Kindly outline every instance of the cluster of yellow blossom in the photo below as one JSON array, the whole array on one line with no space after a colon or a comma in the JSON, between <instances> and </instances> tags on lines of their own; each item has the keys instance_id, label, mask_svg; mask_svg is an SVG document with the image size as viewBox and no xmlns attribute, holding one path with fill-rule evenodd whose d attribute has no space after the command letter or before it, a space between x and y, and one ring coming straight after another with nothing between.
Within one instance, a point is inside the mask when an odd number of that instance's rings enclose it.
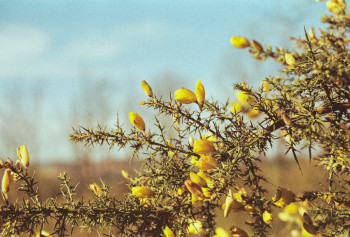
<instances>
[{"instance_id":1,"label":"cluster of yellow blossom","mask_svg":"<svg viewBox=\"0 0 350 237\"><path fill-rule=\"evenodd\" d=\"M237 113L241 112L246 113L248 117L252 119L258 117L261 113L256 107L252 107L250 104L254 99L247 94L247 93L243 91L240 91L236 93L236 95L238 102L232 102L231 105L232 106L230 110L233 113Z\"/></svg>"},{"instance_id":2,"label":"cluster of yellow blossom","mask_svg":"<svg viewBox=\"0 0 350 237\"><path fill-rule=\"evenodd\" d=\"M29 154L27 149L25 145L21 145L21 146L17 148L17 152L18 158L15 165L17 171L21 171L22 169L22 165L26 170L29 166ZM14 177L14 174L9 167L5 169L4 174L2 180L2 191L4 194L6 198L10 189L10 186L12 182ZM13 161L12 160L8 158L6 162L7 164L12 166L13 165ZM2 160L0 164L1 168L5 165L4 164Z\"/></svg>"},{"instance_id":3,"label":"cluster of yellow blossom","mask_svg":"<svg viewBox=\"0 0 350 237\"><path fill-rule=\"evenodd\" d=\"M260 54L264 52L264 48L262 46L258 41L253 40L252 39L251 44L248 39L242 36L232 36L230 40L231 44L232 44L237 48L241 49L249 47L250 47L253 49L249 51L254 54L254 58L259 59L260 59Z\"/></svg>"},{"instance_id":4,"label":"cluster of yellow blossom","mask_svg":"<svg viewBox=\"0 0 350 237\"><path fill-rule=\"evenodd\" d=\"M345 0L330 0L326 3L327 7L331 10L331 12L337 15L344 11L346 8L346 4Z\"/></svg>"},{"instance_id":5,"label":"cluster of yellow blossom","mask_svg":"<svg viewBox=\"0 0 350 237\"><path fill-rule=\"evenodd\" d=\"M202 110L202 106L203 107L205 99L205 90L200 80L198 80L196 85L195 92L197 93L195 93L188 89L184 88L177 90L176 90L174 95L176 100L180 103L182 104L186 104L197 103Z\"/></svg>"},{"instance_id":6,"label":"cluster of yellow blossom","mask_svg":"<svg viewBox=\"0 0 350 237\"><path fill-rule=\"evenodd\" d=\"M89 188L93 193L99 197L101 197L104 193L104 192L98 184L94 183L92 184L90 184Z\"/></svg>"}]
</instances>

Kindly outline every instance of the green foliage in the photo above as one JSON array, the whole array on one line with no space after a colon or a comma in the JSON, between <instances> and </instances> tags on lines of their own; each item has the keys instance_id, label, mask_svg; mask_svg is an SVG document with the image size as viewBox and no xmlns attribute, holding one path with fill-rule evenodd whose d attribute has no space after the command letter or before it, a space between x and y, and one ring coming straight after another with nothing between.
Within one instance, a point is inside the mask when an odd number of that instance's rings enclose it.
<instances>
[{"instance_id":1,"label":"green foliage","mask_svg":"<svg viewBox=\"0 0 350 237\"><path fill-rule=\"evenodd\" d=\"M54 235L66 236L77 226L88 230L99 229L107 236L162 236L167 226L178 236L187 236L196 221L201 221L202 227L201 236L214 236L216 229L221 224L215 222L216 215L223 215L222 206L225 202L225 215L233 211L245 212L246 222L252 229L246 231L256 236L266 236L273 231L273 223L267 218L273 210L288 212L287 206L296 202L304 212L300 229L312 234L321 234L325 236L347 236L350 229L350 137L349 133L350 83L350 65L349 42L350 17L342 1L330 1L338 4L337 11L330 7L334 14L322 17L322 21L327 24L327 29L319 29L319 35L314 34L314 30L295 40L296 49L291 51L281 48L272 49L269 45L265 49L255 40L250 47L246 38L236 37L231 42L239 48L248 47L255 58L263 61L270 58L285 66L280 76L263 78L265 85L256 90L244 83L234 85L234 89L245 92L245 98L240 95L239 109L230 110L228 101L223 104L212 99L206 100L200 107L180 104L194 101L194 94L184 90L175 93L177 97L166 100L153 94L148 84L144 82L143 88L149 99L140 103L155 112L152 129L149 121L143 124L143 119L134 114L130 121L134 126L123 126L117 121L114 128L75 128L69 140L90 145L100 145L107 143L111 149L129 146L134 149L133 157L145 156L141 170L136 177L126 177L132 191L120 201L109 193L109 188L104 184L100 187L96 184L89 186L96 196L91 201L75 197L76 186L70 183L71 179L64 172L59 176L61 192L64 201L59 203L55 197L43 202L39 200L35 181L23 167L6 162L3 167L11 170L15 177L15 181L23 183L19 190L25 193L26 197L13 203L4 196L5 204L0 207L0 214L2 218L2 235L19 235L24 232L34 235L34 230L43 230L48 223L54 225ZM291 152L299 166L299 151L307 149L311 161L324 168L328 173L327 186L323 185L296 195L281 184L273 198L268 196L266 186L269 178L262 176L260 159L279 137L284 137L288 144L286 152ZM168 128L157 119L161 114L173 118L174 123ZM204 183L194 175L190 171L204 176ZM203 89L196 89L197 100L200 93L203 99ZM235 229L239 236L245 236L243 230ZM322 150L321 155L314 155L314 149ZM235 39L239 39L241 43L236 45ZM204 139L210 143L200 143Z\"/></svg>"}]
</instances>

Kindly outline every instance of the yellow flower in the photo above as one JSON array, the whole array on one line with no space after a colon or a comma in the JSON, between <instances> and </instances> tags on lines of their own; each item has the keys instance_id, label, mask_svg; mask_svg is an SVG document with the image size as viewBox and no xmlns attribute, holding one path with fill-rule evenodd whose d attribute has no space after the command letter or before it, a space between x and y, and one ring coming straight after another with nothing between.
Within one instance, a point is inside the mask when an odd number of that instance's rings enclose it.
<instances>
[{"instance_id":1,"label":"yellow flower","mask_svg":"<svg viewBox=\"0 0 350 237\"><path fill-rule=\"evenodd\" d=\"M291 203L285 207L284 210L286 212L290 214L296 214L298 211L298 207L296 203Z\"/></svg>"},{"instance_id":2,"label":"yellow flower","mask_svg":"<svg viewBox=\"0 0 350 237\"><path fill-rule=\"evenodd\" d=\"M250 47L250 43L249 40L244 37L240 36L233 36L230 41L231 41L231 42L235 47L239 48L243 48Z\"/></svg>"},{"instance_id":3,"label":"yellow flower","mask_svg":"<svg viewBox=\"0 0 350 237\"><path fill-rule=\"evenodd\" d=\"M178 90L176 90L174 95L176 100L181 103L186 104L188 104L193 103L197 101L197 98L195 94L190 90L183 88Z\"/></svg>"},{"instance_id":4,"label":"yellow flower","mask_svg":"<svg viewBox=\"0 0 350 237\"><path fill-rule=\"evenodd\" d=\"M254 107L253 108L249 110L247 116L251 119L258 117L261 113L258 109L259 108Z\"/></svg>"},{"instance_id":5,"label":"yellow flower","mask_svg":"<svg viewBox=\"0 0 350 237\"><path fill-rule=\"evenodd\" d=\"M89 189L96 195L100 197L103 193L103 191L98 184L94 183L92 184L90 184Z\"/></svg>"},{"instance_id":6,"label":"yellow flower","mask_svg":"<svg viewBox=\"0 0 350 237\"><path fill-rule=\"evenodd\" d=\"M329 0L326 4L329 9L330 9L332 13L337 14L341 13L341 11L345 9L346 5L344 0Z\"/></svg>"},{"instance_id":7,"label":"yellow flower","mask_svg":"<svg viewBox=\"0 0 350 237\"><path fill-rule=\"evenodd\" d=\"M216 150L213 143L211 141L201 138L203 139L195 141L193 146L193 150L196 154L205 155L216 151Z\"/></svg>"},{"instance_id":8,"label":"yellow flower","mask_svg":"<svg viewBox=\"0 0 350 237\"><path fill-rule=\"evenodd\" d=\"M271 213L266 210L265 210L263 214L263 219L265 223L269 224L273 221L273 217Z\"/></svg>"},{"instance_id":9,"label":"yellow flower","mask_svg":"<svg viewBox=\"0 0 350 237\"><path fill-rule=\"evenodd\" d=\"M230 237L231 235L222 228L221 227L217 227L215 231L217 233L212 237Z\"/></svg>"},{"instance_id":10,"label":"yellow flower","mask_svg":"<svg viewBox=\"0 0 350 237\"><path fill-rule=\"evenodd\" d=\"M51 237L51 236L47 231L41 230L43 231L38 230L36 232L35 230L35 235L36 237L40 237L44 236L47 237Z\"/></svg>"},{"instance_id":11,"label":"yellow flower","mask_svg":"<svg viewBox=\"0 0 350 237\"><path fill-rule=\"evenodd\" d=\"M192 220L191 219L190 224L188 227L187 232L191 234L199 234L203 231L202 227L202 223L200 221L196 220Z\"/></svg>"},{"instance_id":12,"label":"yellow flower","mask_svg":"<svg viewBox=\"0 0 350 237\"><path fill-rule=\"evenodd\" d=\"M169 157L176 157L176 152L174 150L170 149L168 149L168 153ZM175 148L175 147L170 141L169 139L168 141L168 146L172 147L170 148Z\"/></svg>"},{"instance_id":13,"label":"yellow flower","mask_svg":"<svg viewBox=\"0 0 350 237\"><path fill-rule=\"evenodd\" d=\"M175 236L172 230L167 226L166 226L163 232L165 233L163 234L167 237L175 237Z\"/></svg>"},{"instance_id":14,"label":"yellow flower","mask_svg":"<svg viewBox=\"0 0 350 237\"><path fill-rule=\"evenodd\" d=\"M144 79L141 83L142 89L147 96L152 97L153 97L153 93L152 89Z\"/></svg>"},{"instance_id":15,"label":"yellow flower","mask_svg":"<svg viewBox=\"0 0 350 237\"><path fill-rule=\"evenodd\" d=\"M294 66L296 63L296 61L294 57L291 53L285 53L285 57L286 63L290 66Z\"/></svg>"},{"instance_id":16,"label":"yellow flower","mask_svg":"<svg viewBox=\"0 0 350 237\"><path fill-rule=\"evenodd\" d=\"M269 83L267 81L263 80L262 82L262 86L264 91L267 92L269 91L270 87Z\"/></svg>"},{"instance_id":17,"label":"yellow flower","mask_svg":"<svg viewBox=\"0 0 350 237\"><path fill-rule=\"evenodd\" d=\"M124 169L122 169L121 172L122 176L126 179L128 180L131 179L131 175Z\"/></svg>"},{"instance_id":18,"label":"yellow flower","mask_svg":"<svg viewBox=\"0 0 350 237\"><path fill-rule=\"evenodd\" d=\"M191 171L190 172L190 178L192 182L200 186L201 187L207 187L207 184L205 180L197 174Z\"/></svg>"},{"instance_id":19,"label":"yellow flower","mask_svg":"<svg viewBox=\"0 0 350 237\"><path fill-rule=\"evenodd\" d=\"M155 194L152 190L151 188L142 186L134 186L136 187L132 187L132 194L137 198L150 198L154 196Z\"/></svg>"},{"instance_id":20,"label":"yellow flower","mask_svg":"<svg viewBox=\"0 0 350 237\"><path fill-rule=\"evenodd\" d=\"M144 132L145 130L145 125L144 121L141 116L140 117L137 113L131 112L129 114L129 119L130 121L135 127Z\"/></svg>"},{"instance_id":21,"label":"yellow flower","mask_svg":"<svg viewBox=\"0 0 350 237\"><path fill-rule=\"evenodd\" d=\"M272 199L275 205L279 207L285 207L291 203L295 201L295 195L291 190L284 188L279 187L276 194Z\"/></svg>"},{"instance_id":22,"label":"yellow flower","mask_svg":"<svg viewBox=\"0 0 350 237\"><path fill-rule=\"evenodd\" d=\"M193 182L193 181L189 179L185 181L185 184L187 188L194 196L204 198L204 195L202 190L200 186Z\"/></svg>"},{"instance_id":23,"label":"yellow flower","mask_svg":"<svg viewBox=\"0 0 350 237\"><path fill-rule=\"evenodd\" d=\"M259 54L263 52L264 52L264 50L260 43L254 40L252 40L252 47L254 48L255 52Z\"/></svg>"},{"instance_id":24,"label":"yellow flower","mask_svg":"<svg viewBox=\"0 0 350 237\"><path fill-rule=\"evenodd\" d=\"M201 187L203 194L205 198L210 198L212 196L212 192L210 188L205 187Z\"/></svg>"},{"instance_id":25,"label":"yellow flower","mask_svg":"<svg viewBox=\"0 0 350 237\"><path fill-rule=\"evenodd\" d=\"M21 146L17 148L17 154L20 159L20 160L22 164L25 168L28 168L29 164L29 155L27 149L25 145L21 145Z\"/></svg>"},{"instance_id":26,"label":"yellow flower","mask_svg":"<svg viewBox=\"0 0 350 237\"><path fill-rule=\"evenodd\" d=\"M214 184L215 182L213 178L203 171L201 169L201 171L197 173L197 175L204 179L206 182L208 187L210 188L214 188Z\"/></svg>"},{"instance_id":27,"label":"yellow flower","mask_svg":"<svg viewBox=\"0 0 350 237\"><path fill-rule=\"evenodd\" d=\"M218 164L217 160L211 156L201 156L199 160L196 162L196 166L197 166L199 170L205 170L214 169Z\"/></svg>"},{"instance_id":28,"label":"yellow flower","mask_svg":"<svg viewBox=\"0 0 350 237\"><path fill-rule=\"evenodd\" d=\"M8 167L4 172L4 173L2 181L2 191L6 196L7 194L8 193L10 189L10 185L12 181L13 175L12 176L11 171Z\"/></svg>"},{"instance_id":29,"label":"yellow flower","mask_svg":"<svg viewBox=\"0 0 350 237\"><path fill-rule=\"evenodd\" d=\"M249 99L249 95L245 92L243 91L238 91L236 94L236 96L238 100L241 104L247 104Z\"/></svg>"},{"instance_id":30,"label":"yellow flower","mask_svg":"<svg viewBox=\"0 0 350 237\"><path fill-rule=\"evenodd\" d=\"M237 113L241 111L242 111L243 107L242 104L234 102L232 102L231 105L232 106L230 110L232 113Z\"/></svg>"},{"instance_id":31,"label":"yellow flower","mask_svg":"<svg viewBox=\"0 0 350 237\"><path fill-rule=\"evenodd\" d=\"M244 230L234 226L233 225L230 229L230 230L232 237L249 237L247 233Z\"/></svg>"},{"instance_id":32,"label":"yellow flower","mask_svg":"<svg viewBox=\"0 0 350 237\"><path fill-rule=\"evenodd\" d=\"M197 102L200 108L202 108L202 107L204 103L205 97L205 91L204 87L201 82L202 81L198 80L196 86L196 94Z\"/></svg>"}]
</instances>

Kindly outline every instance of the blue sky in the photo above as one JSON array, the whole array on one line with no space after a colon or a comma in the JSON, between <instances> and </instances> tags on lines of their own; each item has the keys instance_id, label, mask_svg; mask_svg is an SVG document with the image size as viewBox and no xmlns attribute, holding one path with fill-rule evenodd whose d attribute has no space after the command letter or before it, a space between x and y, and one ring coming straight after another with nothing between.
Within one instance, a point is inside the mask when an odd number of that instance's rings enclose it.
<instances>
[{"instance_id":1,"label":"blue sky","mask_svg":"<svg viewBox=\"0 0 350 237\"><path fill-rule=\"evenodd\" d=\"M147 80L157 91L157 85L168 86L163 75L174 75L176 79L172 86L193 88L198 79L202 80L208 95L223 100L231 95L232 83L245 80L256 86L264 76L275 73L278 68L271 60L262 64L253 60L246 51L236 49L228 42L232 35L242 35L259 41L265 46L267 42L274 46L292 47L288 37L303 34L303 27L320 26L319 19L328 12L324 2L318 3L311 0L259 0L203 1L196 0L162 1L111 1L63 0L39 1L27 0L25 1L1 1L0 26L0 95L2 112L0 118L3 124L9 124L15 118L3 115L17 104L25 101L21 111L16 111L17 119L35 120L32 108L36 106L40 118L36 119L41 125L37 143L54 150L56 157L72 155L71 145L66 141L71 126L78 121L69 121L70 106L71 100L79 100L79 89L84 82L86 74L94 81L103 78L116 87L109 106L116 111L133 96L130 92L139 88L141 80ZM47 157L47 149L36 148L38 158ZM30 136L20 136L23 132L18 134L19 140L27 144L31 143ZM40 93L40 103L33 97L38 96L37 87L42 84L46 85ZM19 144L5 148L13 151ZM19 92L22 102L15 102ZM94 98L90 90L83 93ZM29 130L30 126L19 124ZM5 138L0 138L0 142L4 143ZM10 155L1 152L1 156ZM179 88L168 88L173 91ZM19 129L14 125L14 131Z\"/></svg>"}]
</instances>

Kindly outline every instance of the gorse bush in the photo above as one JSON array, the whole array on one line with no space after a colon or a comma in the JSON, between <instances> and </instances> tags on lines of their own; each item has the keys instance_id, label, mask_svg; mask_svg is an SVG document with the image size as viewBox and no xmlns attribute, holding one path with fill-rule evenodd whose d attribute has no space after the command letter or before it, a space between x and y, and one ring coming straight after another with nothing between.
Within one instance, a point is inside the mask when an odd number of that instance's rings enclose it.
<instances>
[{"instance_id":1,"label":"gorse bush","mask_svg":"<svg viewBox=\"0 0 350 237\"><path fill-rule=\"evenodd\" d=\"M25 234L47 236L48 225L54 226L51 236L72 235L74 228L79 227L90 231L97 228L105 236L185 236L192 235L225 237L230 236L266 236L274 232L274 220L278 218L293 227L290 231L292 236L320 235L325 236L348 236L350 231L350 137L349 133L350 83L350 66L349 41L350 15L343 0L330 0L326 3L332 13L321 18L327 27L319 30L305 29L305 35L294 39L296 47L294 51L281 48L264 47L257 41L238 36L232 37L231 42L235 47L248 50L257 60L273 59L284 66L280 76L264 78L261 87L256 90L244 83L234 85L238 101L222 103L205 97L205 86L198 80L194 91L183 88L178 90L167 100L153 93L151 86L142 80L141 86L148 99L140 102L140 106L145 106L156 115L152 119L142 120L147 115L129 112L130 125L122 126L118 120L113 128L104 128L99 125L95 128L77 127L70 136L71 141L88 145L101 145L105 143L112 149L120 149L128 146L134 149L133 157L141 155L145 157L139 173L133 178L125 169L121 171L131 191L122 199L116 199L106 183L94 183L89 186L95 197L87 200L75 196L76 184L71 184L71 178L64 172L59 175L62 202L55 197L41 202L39 198L34 177L30 175L29 156L25 146L21 146L18 151L19 160L14 163L9 159L0 165L4 171L2 191L5 202L0 208L2 236ZM292 154L301 172L299 152L306 149L311 161L325 169L329 176L319 183L328 183L297 194L280 183L273 197L267 193L266 184L271 181L262 175L260 158L264 156L266 151L274 148L274 141L282 137L287 141L286 152ZM234 226L226 230L216 220L216 215L229 216L234 212L244 212L246 226ZM7 199L8 192L24 192L26 196L14 202ZM160 114L173 118L173 123L167 127L159 121ZM18 190L9 190L11 181L22 183Z\"/></svg>"}]
</instances>

